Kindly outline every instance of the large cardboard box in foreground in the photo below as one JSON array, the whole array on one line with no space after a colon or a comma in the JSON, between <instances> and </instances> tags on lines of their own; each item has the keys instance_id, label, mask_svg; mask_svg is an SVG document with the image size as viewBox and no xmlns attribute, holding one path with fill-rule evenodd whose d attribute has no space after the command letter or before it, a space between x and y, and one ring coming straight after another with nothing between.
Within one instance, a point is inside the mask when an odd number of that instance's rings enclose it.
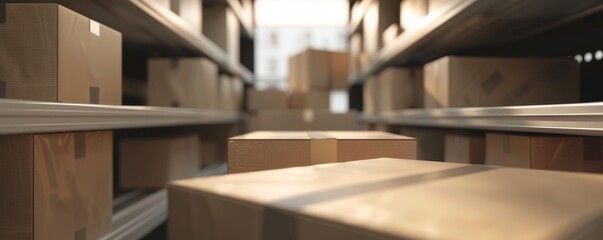
<instances>
[{"instance_id":1,"label":"large cardboard box in foreground","mask_svg":"<svg viewBox=\"0 0 603 240\"><path fill-rule=\"evenodd\" d=\"M586 148L589 138L573 136L554 136L520 135L492 133L486 134L486 164L523 168L588 172L603 172L603 159L593 159L589 157L595 155L601 156L602 147L599 140L599 145L592 148Z\"/></svg>"},{"instance_id":2,"label":"large cardboard box in foreground","mask_svg":"<svg viewBox=\"0 0 603 240\"><path fill-rule=\"evenodd\" d=\"M379 112L393 111L396 110L412 108L419 108L423 107L423 88L422 69L412 68L401 68L392 67L384 69L380 72L377 78L377 86L378 91L370 94L378 98Z\"/></svg>"},{"instance_id":3,"label":"large cardboard box in foreground","mask_svg":"<svg viewBox=\"0 0 603 240\"><path fill-rule=\"evenodd\" d=\"M171 59L159 58L157 59L149 59L148 64L148 99L147 104L153 106L194 108L218 110L219 106L219 96L218 67L215 63L205 58L189 58Z\"/></svg>"},{"instance_id":4,"label":"large cardboard box in foreground","mask_svg":"<svg viewBox=\"0 0 603 240\"><path fill-rule=\"evenodd\" d=\"M327 110L319 110L307 109L303 110L297 109L295 110L264 110L260 111L255 115L250 116L249 121L249 130L253 131L257 130L280 131L302 131L323 130L327 131L331 130L338 131L363 130L358 120L358 113L353 111L344 113L332 113Z\"/></svg>"},{"instance_id":5,"label":"large cardboard box in foreground","mask_svg":"<svg viewBox=\"0 0 603 240\"><path fill-rule=\"evenodd\" d=\"M501 106L567 103L574 103L580 101L579 86L579 65L575 60L567 58L563 59L537 58L500 58L466 57L448 56L427 64L424 68L424 95L426 108Z\"/></svg>"},{"instance_id":6,"label":"large cardboard box in foreground","mask_svg":"<svg viewBox=\"0 0 603 240\"><path fill-rule=\"evenodd\" d=\"M336 52L311 49L307 49L293 56L289 60L290 75L288 79L288 87L290 92L305 92L313 90L322 90L341 89L346 90L348 86L349 56L347 52Z\"/></svg>"},{"instance_id":7,"label":"large cardboard box in foreground","mask_svg":"<svg viewBox=\"0 0 603 240\"><path fill-rule=\"evenodd\" d=\"M222 239L226 240L293 239L303 240L320 239L346 240L351 239L462 239L472 240L495 239L571 239L575 237L587 239L601 239L603 221L592 214L603 212L603 175L561 172L436 162L384 158L378 159L273 170L175 181L168 189L169 206L168 229L170 239Z\"/></svg>"},{"instance_id":8,"label":"large cardboard box in foreground","mask_svg":"<svg viewBox=\"0 0 603 240\"><path fill-rule=\"evenodd\" d=\"M485 138L483 135L463 134L446 134L445 139L444 148L445 146L444 155L444 160L447 162L452 162L472 164L483 164L485 157Z\"/></svg>"},{"instance_id":9,"label":"large cardboard box in foreground","mask_svg":"<svg viewBox=\"0 0 603 240\"><path fill-rule=\"evenodd\" d=\"M121 105L122 101L122 37L120 33L88 18L57 4L9 3L2 3L0 7L0 98L5 98L72 103L83 103Z\"/></svg>"},{"instance_id":10,"label":"large cardboard box in foreground","mask_svg":"<svg viewBox=\"0 0 603 240\"><path fill-rule=\"evenodd\" d=\"M99 132L88 132L24 135L0 135L0 239L84 239L89 240L96 239L104 233L111 230L112 203L113 141L112 131L103 131Z\"/></svg>"},{"instance_id":11,"label":"large cardboard box in foreground","mask_svg":"<svg viewBox=\"0 0 603 240\"><path fill-rule=\"evenodd\" d=\"M146 138L124 139L120 141L120 157L119 161L120 167L120 188L161 188L166 186L168 182L172 180L190 177L197 173L200 168L200 145L198 135L188 135L188 136L153 138Z\"/></svg>"},{"instance_id":12,"label":"large cardboard box in foreground","mask_svg":"<svg viewBox=\"0 0 603 240\"><path fill-rule=\"evenodd\" d=\"M233 173L254 171L328 163L350 161L382 157L416 159L416 140L408 137L379 131L318 131L310 132L300 131L296 132L286 131L256 131L229 139L228 154L228 172Z\"/></svg>"}]
</instances>

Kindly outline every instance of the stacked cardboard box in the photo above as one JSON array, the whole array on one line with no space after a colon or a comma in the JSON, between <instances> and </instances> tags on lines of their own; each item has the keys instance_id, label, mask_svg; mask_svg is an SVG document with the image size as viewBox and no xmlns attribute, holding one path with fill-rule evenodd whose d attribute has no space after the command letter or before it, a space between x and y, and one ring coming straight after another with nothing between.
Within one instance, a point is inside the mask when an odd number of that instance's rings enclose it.
<instances>
[{"instance_id":1,"label":"stacked cardboard box","mask_svg":"<svg viewBox=\"0 0 603 240\"><path fill-rule=\"evenodd\" d=\"M111 229L112 201L112 177L113 137L111 131L93 132L12 135L0 136L0 216L0 239L95 239ZM72 103L122 105L122 34L58 4L0 3L0 97L5 98Z\"/></svg>"},{"instance_id":2,"label":"stacked cardboard box","mask_svg":"<svg viewBox=\"0 0 603 240\"><path fill-rule=\"evenodd\" d=\"M282 109L287 109L287 97L286 92L274 89L261 90L251 89L247 89L247 110L252 113L256 113L261 110Z\"/></svg>"},{"instance_id":3,"label":"stacked cardboard box","mask_svg":"<svg viewBox=\"0 0 603 240\"><path fill-rule=\"evenodd\" d=\"M309 109L299 110L263 110L250 117L249 122L248 130L253 131L261 130L278 131L294 130L298 131L311 130L338 130L342 131L347 130L362 130L362 128L358 121L358 114L354 111L343 113L333 113L327 110L317 110Z\"/></svg>"},{"instance_id":4,"label":"stacked cardboard box","mask_svg":"<svg viewBox=\"0 0 603 240\"><path fill-rule=\"evenodd\" d=\"M274 132L258 131L235 137L229 139L228 154L228 173L235 173L319 164L325 163L342 162L381 157L416 159L416 139L389 133L373 131L346 131L342 132L334 131L324 132L320 131L310 132Z\"/></svg>"},{"instance_id":5,"label":"stacked cardboard box","mask_svg":"<svg viewBox=\"0 0 603 240\"><path fill-rule=\"evenodd\" d=\"M364 114L369 115L377 115L380 111L380 98L378 94L379 87L377 78L374 76L370 76L364 81L363 90L363 110Z\"/></svg>"},{"instance_id":6,"label":"stacked cardboard box","mask_svg":"<svg viewBox=\"0 0 603 240\"><path fill-rule=\"evenodd\" d=\"M423 106L423 82L421 69L413 68L390 67L383 70L376 76L371 76L365 81L363 91L364 113L368 115L376 115L385 112L403 109L414 108L419 108Z\"/></svg>"},{"instance_id":7,"label":"stacked cardboard box","mask_svg":"<svg viewBox=\"0 0 603 240\"><path fill-rule=\"evenodd\" d=\"M0 136L0 211L3 215L0 219L0 239L96 239L106 232L111 230L112 202L112 176L113 138L111 130L110 131L92 132L14 135Z\"/></svg>"},{"instance_id":8,"label":"stacked cardboard box","mask_svg":"<svg viewBox=\"0 0 603 240\"><path fill-rule=\"evenodd\" d=\"M603 175L509 168L494 168L480 165L406 160L384 158L378 159L273 170L177 181L170 185L168 192L169 204L168 231L171 239L407 239L560 239L576 237L599 240L602 220L593 217L593 213L603 212Z\"/></svg>"},{"instance_id":9,"label":"stacked cardboard box","mask_svg":"<svg viewBox=\"0 0 603 240\"><path fill-rule=\"evenodd\" d=\"M344 52L337 52L307 49L289 58L290 74L288 80L288 87L290 92L305 92L317 90L327 91L337 89L346 90L348 86L348 54Z\"/></svg>"},{"instance_id":10,"label":"stacked cardboard box","mask_svg":"<svg viewBox=\"0 0 603 240\"><path fill-rule=\"evenodd\" d=\"M242 110L243 87L243 83L240 79L236 78L223 74L221 74L219 78L219 109L224 111L237 112Z\"/></svg>"},{"instance_id":11,"label":"stacked cardboard box","mask_svg":"<svg viewBox=\"0 0 603 240\"><path fill-rule=\"evenodd\" d=\"M485 138L483 135L461 134L446 134L444 148L445 146L444 157L445 162L451 162L473 164L483 164L485 157Z\"/></svg>"},{"instance_id":12,"label":"stacked cardboard box","mask_svg":"<svg viewBox=\"0 0 603 240\"><path fill-rule=\"evenodd\" d=\"M202 18L203 26L203 35L207 36L210 40L223 50L225 51L229 61L236 63L240 63L240 28L239 23L235 14L231 8L227 6L217 5L203 8Z\"/></svg>"},{"instance_id":13,"label":"stacked cardboard box","mask_svg":"<svg viewBox=\"0 0 603 240\"><path fill-rule=\"evenodd\" d=\"M72 103L83 103L121 105L122 99L122 84L121 63L122 41L120 33L88 18L57 4L33 4L9 3L3 5L2 14L6 20L0 26L0 97L5 98Z\"/></svg>"},{"instance_id":14,"label":"stacked cardboard box","mask_svg":"<svg viewBox=\"0 0 603 240\"><path fill-rule=\"evenodd\" d=\"M170 180L185 178L194 176L200 168L200 145L198 135L187 135L189 136L123 139L120 143L120 169L120 188L163 188Z\"/></svg>"},{"instance_id":15,"label":"stacked cardboard box","mask_svg":"<svg viewBox=\"0 0 603 240\"><path fill-rule=\"evenodd\" d=\"M549 59L462 57L452 56L441 58L424 66L424 103L426 108L497 106L544 104L562 103L573 103L579 101L579 65L574 59Z\"/></svg>"},{"instance_id":16,"label":"stacked cardboard box","mask_svg":"<svg viewBox=\"0 0 603 240\"><path fill-rule=\"evenodd\" d=\"M486 164L523 168L588 172L603 172L603 159L601 155L603 147L600 138L565 136L552 136L524 135L493 133L486 134Z\"/></svg>"},{"instance_id":17,"label":"stacked cardboard box","mask_svg":"<svg viewBox=\"0 0 603 240\"><path fill-rule=\"evenodd\" d=\"M218 76L218 66L213 62L204 58L181 58L179 59L150 59L148 62L148 105L155 106L196 108L207 109L219 109L218 96L219 89Z\"/></svg>"}]
</instances>

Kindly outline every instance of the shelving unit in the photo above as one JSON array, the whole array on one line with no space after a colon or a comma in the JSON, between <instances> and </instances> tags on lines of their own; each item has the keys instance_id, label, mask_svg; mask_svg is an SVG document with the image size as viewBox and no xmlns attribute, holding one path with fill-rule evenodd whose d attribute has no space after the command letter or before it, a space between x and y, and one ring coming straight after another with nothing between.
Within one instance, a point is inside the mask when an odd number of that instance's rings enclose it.
<instances>
[{"instance_id":1,"label":"shelving unit","mask_svg":"<svg viewBox=\"0 0 603 240\"><path fill-rule=\"evenodd\" d=\"M360 30L362 21L369 7L374 0L365 0L361 2L360 2L358 6L356 8L352 8L352 13L350 21L348 28L349 34L350 36Z\"/></svg>"},{"instance_id":2,"label":"shelving unit","mask_svg":"<svg viewBox=\"0 0 603 240\"><path fill-rule=\"evenodd\" d=\"M570 21L584 17L602 10L603 3L595 0L586 0L579 3L557 0L514 0L508 1L482 0L467 0L463 1L451 1L451 5L441 11L431 13L421 20L415 28L407 30L400 35L390 44L381 49L374 58L369 60L369 64L358 75L350 76L350 83L361 83L370 76L389 66L420 65L443 56L471 51L480 48L500 46L535 35L559 26ZM352 19L350 25L354 26L359 25L356 19Z\"/></svg>"}]
</instances>

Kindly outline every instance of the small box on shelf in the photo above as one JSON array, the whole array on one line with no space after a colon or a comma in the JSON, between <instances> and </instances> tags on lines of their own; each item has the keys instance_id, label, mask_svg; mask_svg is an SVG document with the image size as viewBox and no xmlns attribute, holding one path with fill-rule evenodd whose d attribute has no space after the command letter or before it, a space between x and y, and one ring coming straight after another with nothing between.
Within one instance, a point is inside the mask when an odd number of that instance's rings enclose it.
<instances>
[{"instance_id":1,"label":"small box on shelf","mask_svg":"<svg viewBox=\"0 0 603 240\"><path fill-rule=\"evenodd\" d=\"M205 7L204 6L202 14L203 30L203 34L209 38L214 43L223 50L225 51L228 60L236 63L240 63L240 24L233 10L227 6L215 5L217 6Z\"/></svg>"},{"instance_id":2,"label":"small box on shelf","mask_svg":"<svg viewBox=\"0 0 603 240\"><path fill-rule=\"evenodd\" d=\"M473 134L446 134L444 148L445 146L444 157L445 162L451 162L473 164L484 164L485 154L485 138L483 135Z\"/></svg>"}]
</instances>

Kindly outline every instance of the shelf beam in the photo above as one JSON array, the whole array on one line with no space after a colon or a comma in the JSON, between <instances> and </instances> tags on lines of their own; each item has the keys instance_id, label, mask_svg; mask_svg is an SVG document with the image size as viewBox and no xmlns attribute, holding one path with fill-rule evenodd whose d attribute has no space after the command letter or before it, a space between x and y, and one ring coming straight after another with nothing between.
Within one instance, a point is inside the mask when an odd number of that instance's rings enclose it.
<instances>
[{"instance_id":1,"label":"shelf beam","mask_svg":"<svg viewBox=\"0 0 603 240\"><path fill-rule=\"evenodd\" d=\"M388 124L393 125L427 127L504 131L545 133L578 135L603 136L603 102L593 103L547 105L500 107L468 108L430 109L411 109L385 113L378 116L369 116L365 115L360 119L367 123Z\"/></svg>"}]
</instances>

